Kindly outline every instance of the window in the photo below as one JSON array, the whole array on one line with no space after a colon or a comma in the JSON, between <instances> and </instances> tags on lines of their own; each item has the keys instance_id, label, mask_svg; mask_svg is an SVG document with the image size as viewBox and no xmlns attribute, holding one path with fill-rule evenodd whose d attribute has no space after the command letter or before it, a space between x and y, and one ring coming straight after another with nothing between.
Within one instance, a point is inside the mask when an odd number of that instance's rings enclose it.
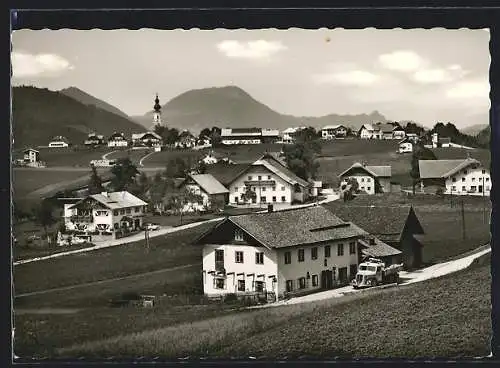
<instances>
[{"instance_id":1,"label":"window","mask_svg":"<svg viewBox=\"0 0 500 368\"><path fill-rule=\"evenodd\" d=\"M119 224L118 223L114 223L114 229L118 229L119 228Z\"/></svg>"},{"instance_id":2,"label":"window","mask_svg":"<svg viewBox=\"0 0 500 368\"><path fill-rule=\"evenodd\" d=\"M286 197L284 196L282 196L281 199L282 202L286 202Z\"/></svg>"},{"instance_id":3,"label":"window","mask_svg":"<svg viewBox=\"0 0 500 368\"><path fill-rule=\"evenodd\" d=\"M311 249L311 258L312 260L316 260L318 257L318 248L316 247L312 248Z\"/></svg>"},{"instance_id":4,"label":"window","mask_svg":"<svg viewBox=\"0 0 500 368\"><path fill-rule=\"evenodd\" d=\"M241 230L242 229L235 229L234 236L234 240L238 241L242 241L244 240L243 233Z\"/></svg>"},{"instance_id":5,"label":"window","mask_svg":"<svg viewBox=\"0 0 500 368\"><path fill-rule=\"evenodd\" d=\"M485 180L486 180L487 183L489 180L488 176Z\"/></svg>"},{"instance_id":6,"label":"window","mask_svg":"<svg viewBox=\"0 0 500 368\"><path fill-rule=\"evenodd\" d=\"M281 191L285 191L285 187L283 186L281 186Z\"/></svg>"},{"instance_id":7,"label":"window","mask_svg":"<svg viewBox=\"0 0 500 368\"><path fill-rule=\"evenodd\" d=\"M120 212L121 215L124 215L125 214L125 210L123 209L121 209Z\"/></svg>"},{"instance_id":8,"label":"window","mask_svg":"<svg viewBox=\"0 0 500 368\"><path fill-rule=\"evenodd\" d=\"M299 281L299 289L305 289L306 287L306 278L304 277L300 277L298 281Z\"/></svg>"},{"instance_id":9,"label":"window","mask_svg":"<svg viewBox=\"0 0 500 368\"><path fill-rule=\"evenodd\" d=\"M214 278L214 288L217 289L225 289L225 279L223 278Z\"/></svg>"},{"instance_id":10,"label":"window","mask_svg":"<svg viewBox=\"0 0 500 368\"><path fill-rule=\"evenodd\" d=\"M237 196L234 197L234 202L237 203L239 202L239 200Z\"/></svg>"},{"instance_id":11,"label":"window","mask_svg":"<svg viewBox=\"0 0 500 368\"><path fill-rule=\"evenodd\" d=\"M118 210L114 210L113 213L114 216L116 216L120 213L119 212Z\"/></svg>"},{"instance_id":12,"label":"window","mask_svg":"<svg viewBox=\"0 0 500 368\"><path fill-rule=\"evenodd\" d=\"M354 278L357 272L357 266L356 264L352 264L351 266L350 264L350 271L349 269L350 277L353 278Z\"/></svg>"},{"instance_id":13,"label":"window","mask_svg":"<svg viewBox=\"0 0 500 368\"><path fill-rule=\"evenodd\" d=\"M272 189L272 191L276 191L276 186L273 186Z\"/></svg>"},{"instance_id":14,"label":"window","mask_svg":"<svg viewBox=\"0 0 500 368\"><path fill-rule=\"evenodd\" d=\"M474 182L476 178L472 178L473 183Z\"/></svg>"},{"instance_id":15,"label":"window","mask_svg":"<svg viewBox=\"0 0 500 368\"><path fill-rule=\"evenodd\" d=\"M256 258L255 260L256 264L264 264L264 252L257 252L256 254Z\"/></svg>"},{"instance_id":16,"label":"window","mask_svg":"<svg viewBox=\"0 0 500 368\"><path fill-rule=\"evenodd\" d=\"M462 177L462 182L465 182L465 177Z\"/></svg>"},{"instance_id":17,"label":"window","mask_svg":"<svg viewBox=\"0 0 500 368\"><path fill-rule=\"evenodd\" d=\"M135 207L135 213L136 213L140 212L140 207Z\"/></svg>"},{"instance_id":18,"label":"window","mask_svg":"<svg viewBox=\"0 0 500 368\"><path fill-rule=\"evenodd\" d=\"M262 187L262 191L266 191L266 187L264 187L266 186Z\"/></svg>"},{"instance_id":19,"label":"window","mask_svg":"<svg viewBox=\"0 0 500 368\"><path fill-rule=\"evenodd\" d=\"M466 187L464 186L462 186L462 191L465 192L466 191Z\"/></svg>"},{"instance_id":20,"label":"window","mask_svg":"<svg viewBox=\"0 0 500 368\"><path fill-rule=\"evenodd\" d=\"M476 186L471 186L470 188L471 192L475 192L476 190Z\"/></svg>"},{"instance_id":21,"label":"window","mask_svg":"<svg viewBox=\"0 0 500 368\"><path fill-rule=\"evenodd\" d=\"M486 172L486 170L482 170L482 174L485 174Z\"/></svg>"},{"instance_id":22,"label":"window","mask_svg":"<svg viewBox=\"0 0 500 368\"><path fill-rule=\"evenodd\" d=\"M261 196L261 202L263 203L267 203L267 199L266 196Z\"/></svg>"},{"instance_id":23,"label":"window","mask_svg":"<svg viewBox=\"0 0 500 368\"><path fill-rule=\"evenodd\" d=\"M276 196L273 196L272 199L273 202L276 202Z\"/></svg>"},{"instance_id":24,"label":"window","mask_svg":"<svg viewBox=\"0 0 500 368\"><path fill-rule=\"evenodd\" d=\"M271 175L268 175L268 180L271 180Z\"/></svg>"},{"instance_id":25,"label":"window","mask_svg":"<svg viewBox=\"0 0 500 368\"><path fill-rule=\"evenodd\" d=\"M235 251L235 262L238 263L242 263L244 262L243 251Z\"/></svg>"},{"instance_id":26,"label":"window","mask_svg":"<svg viewBox=\"0 0 500 368\"><path fill-rule=\"evenodd\" d=\"M238 187L234 187L234 191L237 192L238 192Z\"/></svg>"},{"instance_id":27,"label":"window","mask_svg":"<svg viewBox=\"0 0 500 368\"><path fill-rule=\"evenodd\" d=\"M263 281L255 281L255 291L258 292L263 292L264 290L264 285L265 285Z\"/></svg>"},{"instance_id":28,"label":"window","mask_svg":"<svg viewBox=\"0 0 500 368\"><path fill-rule=\"evenodd\" d=\"M339 244L338 245L338 256L342 256L344 255L344 251L343 244L341 243Z\"/></svg>"},{"instance_id":29,"label":"window","mask_svg":"<svg viewBox=\"0 0 500 368\"><path fill-rule=\"evenodd\" d=\"M251 187L252 191L256 192L254 191L256 191L256 187Z\"/></svg>"},{"instance_id":30,"label":"window","mask_svg":"<svg viewBox=\"0 0 500 368\"><path fill-rule=\"evenodd\" d=\"M324 249L325 257L325 258L329 258L331 255L331 247L330 245L326 245Z\"/></svg>"},{"instance_id":31,"label":"window","mask_svg":"<svg viewBox=\"0 0 500 368\"><path fill-rule=\"evenodd\" d=\"M363 185L361 188L361 190L364 190L365 189Z\"/></svg>"},{"instance_id":32,"label":"window","mask_svg":"<svg viewBox=\"0 0 500 368\"><path fill-rule=\"evenodd\" d=\"M243 292L245 291L245 280L238 280L238 283L237 290Z\"/></svg>"},{"instance_id":33,"label":"window","mask_svg":"<svg viewBox=\"0 0 500 368\"><path fill-rule=\"evenodd\" d=\"M318 275L312 275L312 285L313 287L317 287L318 285Z\"/></svg>"},{"instance_id":34,"label":"window","mask_svg":"<svg viewBox=\"0 0 500 368\"><path fill-rule=\"evenodd\" d=\"M349 245L349 253L352 254L356 254L356 243L354 242L350 242Z\"/></svg>"},{"instance_id":35,"label":"window","mask_svg":"<svg viewBox=\"0 0 500 368\"><path fill-rule=\"evenodd\" d=\"M364 182L364 178L361 178L361 182Z\"/></svg>"},{"instance_id":36,"label":"window","mask_svg":"<svg viewBox=\"0 0 500 368\"><path fill-rule=\"evenodd\" d=\"M370 191L371 189L371 187L367 187L367 191Z\"/></svg>"},{"instance_id":37,"label":"window","mask_svg":"<svg viewBox=\"0 0 500 368\"><path fill-rule=\"evenodd\" d=\"M286 283L286 291L288 292L292 292L293 290L293 280L287 280Z\"/></svg>"},{"instance_id":38,"label":"window","mask_svg":"<svg viewBox=\"0 0 500 368\"><path fill-rule=\"evenodd\" d=\"M289 251L284 253L284 263L287 264L291 264L291 251L290 253Z\"/></svg>"},{"instance_id":39,"label":"window","mask_svg":"<svg viewBox=\"0 0 500 368\"><path fill-rule=\"evenodd\" d=\"M252 175L248 176L248 180L251 181L252 180L252 176L250 176Z\"/></svg>"},{"instance_id":40,"label":"window","mask_svg":"<svg viewBox=\"0 0 500 368\"><path fill-rule=\"evenodd\" d=\"M259 181L263 179L262 178L259 174L258 179Z\"/></svg>"},{"instance_id":41,"label":"window","mask_svg":"<svg viewBox=\"0 0 500 368\"><path fill-rule=\"evenodd\" d=\"M452 182L456 182L456 178L454 176L452 179Z\"/></svg>"},{"instance_id":42,"label":"window","mask_svg":"<svg viewBox=\"0 0 500 368\"><path fill-rule=\"evenodd\" d=\"M456 191L456 186L452 186L451 190L452 188L452 191Z\"/></svg>"},{"instance_id":43,"label":"window","mask_svg":"<svg viewBox=\"0 0 500 368\"><path fill-rule=\"evenodd\" d=\"M463 172L466 176L467 174L467 170L464 170Z\"/></svg>"},{"instance_id":44,"label":"window","mask_svg":"<svg viewBox=\"0 0 500 368\"><path fill-rule=\"evenodd\" d=\"M371 182L371 178L367 178L366 180L367 182Z\"/></svg>"},{"instance_id":45,"label":"window","mask_svg":"<svg viewBox=\"0 0 500 368\"><path fill-rule=\"evenodd\" d=\"M343 268L339 268L338 273L339 271L339 280L341 284L344 284L348 282L347 271L347 267L341 267Z\"/></svg>"},{"instance_id":46,"label":"window","mask_svg":"<svg viewBox=\"0 0 500 368\"><path fill-rule=\"evenodd\" d=\"M298 262L303 262L304 260L304 249L299 249L298 252Z\"/></svg>"},{"instance_id":47,"label":"window","mask_svg":"<svg viewBox=\"0 0 500 368\"><path fill-rule=\"evenodd\" d=\"M224 250L220 250L218 248L215 252L215 262L223 262L224 260Z\"/></svg>"},{"instance_id":48,"label":"window","mask_svg":"<svg viewBox=\"0 0 500 368\"><path fill-rule=\"evenodd\" d=\"M127 214L130 214L131 212L131 208L127 208L126 211Z\"/></svg>"}]
</instances>

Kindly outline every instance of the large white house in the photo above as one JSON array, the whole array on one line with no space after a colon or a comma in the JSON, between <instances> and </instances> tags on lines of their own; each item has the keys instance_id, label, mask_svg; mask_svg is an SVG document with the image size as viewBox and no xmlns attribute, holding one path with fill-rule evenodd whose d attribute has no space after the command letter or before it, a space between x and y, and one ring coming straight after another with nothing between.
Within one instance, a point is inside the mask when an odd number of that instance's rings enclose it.
<instances>
[{"instance_id":1,"label":"large white house","mask_svg":"<svg viewBox=\"0 0 500 368\"><path fill-rule=\"evenodd\" d=\"M76 229L86 231L102 231L114 233L120 229L127 228L128 230L141 228L143 224L143 218L146 211L147 203L126 191L118 192L103 192L99 194L93 194L81 199L75 203L69 203L64 205L64 222L67 229L72 230Z\"/></svg>"},{"instance_id":2,"label":"large white house","mask_svg":"<svg viewBox=\"0 0 500 368\"><path fill-rule=\"evenodd\" d=\"M291 204L293 202L303 202L309 197L310 187L311 184L296 175L281 162L270 154L266 154L249 166L238 175L228 184L229 193L229 204L234 205L262 204L271 203ZM250 191L254 193L251 198L245 194Z\"/></svg>"},{"instance_id":3,"label":"large white house","mask_svg":"<svg viewBox=\"0 0 500 368\"><path fill-rule=\"evenodd\" d=\"M228 217L208 232L202 235L194 244L203 246L203 283L204 293L208 296L215 296L231 294L238 296L253 294L272 301L289 296L332 288L348 284L355 275L358 265L365 255L385 257L398 256L401 252L378 240L374 242L368 233L351 222L345 222L320 205L305 208L273 211Z\"/></svg>"},{"instance_id":4,"label":"large white house","mask_svg":"<svg viewBox=\"0 0 500 368\"><path fill-rule=\"evenodd\" d=\"M391 166L370 166L359 163L355 163L339 175L340 181L340 187L343 191L347 185L347 179L355 179L358 183L359 190L367 194L374 194L382 192L386 193L391 191L391 185L390 181L391 177Z\"/></svg>"},{"instance_id":5,"label":"large white house","mask_svg":"<svg viewBox=\"0 0 500 368\"><path fill-rule=\"evenodd\" d=\"M347 127L346 127L342 125L327 125L329 126L324 126L321 130L321 135L322 139L329 139L342 138L347 136L347 131L348 131Z\"/></svg>"},{"instance_id":6,"label":"large white house","mask_svg":"<svg viewBox=\"0 0 500 368\"><path fill-rule=\"evenodd\" d=\"M483 195L490 196L491 184L490 170L486 168L477 160L469 157L465 159L445 160L419 160L419 168L422 190L427 186L434 186L443 187L445 194L460 195Z\"/></svg>"},{"instance_id":7,"label":"large white house","mask_svg":"<svg viewBox=\"0 0 500 368\"><path fill-rule=\"evenodd\" d=\"M358 137L361 139L381 139L382 137L382 132L378 126L377 125L373 126L372 124L363 124L359 130L358 133Z\"/></svg>"},{"instance_id":8,"label":"large white house","mask_svg":"<svg viewBox=\"0 0 500 368\"><path fill-rule=\"evenodd\" d=\"M49 142L48 147L53 148L65 148L69 146L69 142L66 137L60 136L56 136L58 137L55 137Z\"/></svg>"},{"instance_id":9,"label":"large white house","mask_svg":"<svg viewBox=\"0 0 500 368\"><path fill-rule=\"evenodd\" d=\"M279 130L272 129L258 128L221 128L221 138L222 144L228 145L243 144L249 144L272 143L278 141L280 138Z\"/></svg>"},{"instance_id":10,"label":"large white house","mask_svg":"<svg viewBox=\"0 0 500 368\"><path fill-rule=\"evenodd\" d=\"M108 139L108 144L107 142L108 147L127 147L128 145L128 141L125 137L123 133L114 132Z\"/></svg>"}]
</instances>

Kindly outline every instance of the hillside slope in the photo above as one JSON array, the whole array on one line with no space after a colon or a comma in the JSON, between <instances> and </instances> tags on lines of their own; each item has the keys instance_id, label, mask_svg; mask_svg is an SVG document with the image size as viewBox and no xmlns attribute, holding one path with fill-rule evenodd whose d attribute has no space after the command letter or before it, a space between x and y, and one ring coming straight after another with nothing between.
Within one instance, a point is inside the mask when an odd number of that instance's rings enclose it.
<instances>
[{"instance_id":1,"label":"hillside slope","mask_svg":"<svg viewBox=\"0 0 500 368\"><path fill-rule=\"evenodd\" d=\"M80 102L86 105L93 105L98 108L112 113L123 117L129 119L128 115L119 109L114 106L91 95L75 87L71 87L60 90L59 92Z\"/></svg>"},{"instance_id":2,"label":"hillside slope","mask_svg":"<svg viewBox=\"0 0 500 368\"><path fill-rule=\"evenodd\" d=\"M370 114L348 115L331 114L320 117L299 117L281 114L255 99L241 88L233 86L225 86L191 90L172 99L162 107L162 120L170 127L175 127L179 129L188 129L196 133L206 127L216 126L221 127L261 127L276 128L282 130L288 127L305 125L317 128L330 124L342 124L359 128L362 124L388 120L384 116L375 111ZM142 116L132 118L149 129L152 120L151 111Z\"/></svg>"},{"instance_id":3,"label":"hillside slope","mask_svg":"<svg viewBox=\"0 0 500 368\"><path fill-rule=\"evenodd\" d=\"M464 134L471 135L469 136L474 136L478 135L478 134L489 126L488 124L474 124L476 125L469 126L460 130Z\"/></svg>"},{"instance_id":4,"label":"hillside slope","mask_svg":"<svg viewBox=\"0 0 500 368\"><path fill-rule=\"evenodd\" d=\"M47 145L50 139L59 135L65 136L74 144L82 144L88 133L93 132L107 136L116 131L121 131L128 135L134 132L142 132L146 130L144 127L123 117L93 106L84 104L62 93L39 88L22 86L12 88L12 117L14 140L14 148L21 148L29 146Z\"/></svg>"}]
</instances>

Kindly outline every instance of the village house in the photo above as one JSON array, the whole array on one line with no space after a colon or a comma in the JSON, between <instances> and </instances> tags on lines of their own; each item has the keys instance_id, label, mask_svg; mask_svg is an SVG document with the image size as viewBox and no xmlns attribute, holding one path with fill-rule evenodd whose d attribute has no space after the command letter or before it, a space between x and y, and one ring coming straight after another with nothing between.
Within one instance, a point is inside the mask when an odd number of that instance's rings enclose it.
<instances>
[{"instance_id":1,"label":"village house","mask_svg":"<svg viewBox=\"0 0 500 368\"><path fill-rule=\"evenodd\" d=\"M64 205L64 219L65 227L70 230L75 229L86 231L99 231L108 232L114 234L118 231L123 229L132 230L137 230L143 227L143 218L146 211L147 203L126 191L118 192L105 192L89 195L79 200L75 203L68 203Z\"/></svg>"},{"instance_id":2,"label":"village house","mask_svg":"<svg viewBox=\"0 0 500 368\"><path fill-rule=\"evenodd\" d=\"M207 136L201 136L203 137L198 137L196 141L196 146L198 149L207 148L212 146L211 142L211 138Z\"/></svg>"},{"instance_id":3,"label":"village house","mask_svg":"<svg viewBox=\"0 0 500 368\"><path fill-rule=\"evenodd\" d=\"M353 222L364 230L390 246L401 251L400 257L392 260L395 263L403 262L405 268L410 269L421 267L423 258L422 253L423 246L421 242L424 230L413 207L404 205L400 206L377 206L358 203L356 199L348 202L336 201L329 203L326 207L334 214L345 221Z\"/></svg>"},{"instance_id":4,"label":"village house","mask_svg":"<svg viewBox=\"0 0 500 368\"><path fill-rule=\"evenodd\" d=\"M221 131L222 144L226 145L245 144L250 144L273 143L279 141L280 137L279 130L259 128L222 128Z\"/></svg>"},{"instance_id":5,"label":"village house","mask_svg":"<svg viewBox=\"0 0 500 368\"><path fill-rule=\"evenodd\" d=\"M383 257L389 254L399 255L399 251L378 240L371 249L370 234L352 223L343 221L322 206L274 211L270 204L268 212L234 216L229 216L195 241L195 246L203 246L203 283L204 293L208 296L217 296L231 294L238 296L258 295L271 302L281 298L347 285L355 276L358 265L366 254L365 249L370 251L370 255Z\"/></svg>"},{"instance_id":6,"label":"village house","mask_svg":"<svg viewBox=\"0 0 500 368\"><path fill-rule=\"evenodd\" d=\"M132 144L137 147L160 147L164 144L163 143L161 136L160 136L154 132L153 132L147 131L149 132L139 133L133 133L132 136Z\"/></svg>"},{"instance_id":7,"label":"village house","mask_svg":"<svg viewBox=\"0 0 500 368\"><path fill-rule=\"evenodd\" d=\"M365 164L355 163L339 175L340 181L340 187L342 191L347 185L347 179L355 179L358 183L359 190L367 194L386 193L391 192L391 166L369 166Z\"/></svg>"},{"instance_id":8,"label":"village house","mask_svg":"<svg viewBox=\"0 0 500 368\"><path fill-rule=\"evenodd\" d=\"M53 148L64 148L69 147L69 140L62 136L56 136L49 142L48 147Z\"/></svg>"},{"instance_id":9,"label":"village house","mask_svg":"<svg viewBox=\"0 0 500 368\"><path fill-rule=\"evenodd\" d=\"M250 165L231 181L228 186L230 192L229 199L229 204L234 205L263 204L270 203L291 204L294 202L303 202L307 200L310 194L310 183L296 175L281 162L270 154L264 154L262 157Z\"/></svg>"},{"instance_id":10,"label":"village house","mask_svg":"<svg viewBox=\"0 0 500 368\"><path fill-rule=\"evenodd\" d=\"M403 128L397 124L393 123L384 123L386 124L382 124L379 126L381 133L381 139L385 139L389 140L394 139L401 139L405 138L405 133L406 135L404 128Z\"/></svg>"},{"instance_id":11,"label":"village house","mask_svg":"<svg viewBox=\"0 0 500 368\"><path fill-rule=\"evenodd\" d=\"M177 148L192 148L196 146L196 139L189 131L185 130L180 133L178 140L173 145Z\"/></svg>"},{"instance_id":12,"label":"village house","mask_svg":"<svg viewBox=\"0 0 500 368\"><path fill-rule=\"evenodd\" d=\"M23 151L24 157L24 162L27 164L34 164L40 161L40 152L37 150L30 148L27 149Z\"/></svg>"},{"instance_id":13,"label":"village house","mask_svg":"<svg viewBox=\"0 0 500 368\"><path fill-rule=\"evenodd\" d=\"M292 144L296 141L296 137L298 133L307 128L304 126L302 127L290 127L286 129L282 132L282 139L281 139L284 144Z\"/></svg>"},{"instance_id":14,"label":"village house","mask_svg":"<svg viewBox=\"0 0 500 368\"><path fill-rule=\"evenodd\" d=\"M344 138L347 136L348 128L342 125L327 125L329 126L324 126L321 130L321 138L329 140L330 139L340 138Z\"/></svg>"},{"instance_id":15,"label":"village house","mask_svg":"<svg viewBox=\"0 0 500 368\"><path fill-rule=\"evenodd\" d=\"M228 196L229 192L227 188L226 188L210 174L192 174L179 186L187 190L188 190L195 195L200 197L198 202L186 202L182 210L183 212L204 211L208 209L213 205L217 205L223 208L228 202Z\"/></svg>"},{"instance_id":16,"label":"village house","mask_svg":"<svg viewBox=\"0 0 500 368\"><path fill-rule=\"evenodd\" d=\"M114 132L108 139L108 144L107 142L108 147L127 147L129 143L128 142L123 133Z\"/></svg>"},{"instance_id":17,"label":"village house","mask_svg":"<svg viewBox=\"0 0 500 368\"><path fill-rule=\"evenodd\" d=\"M478 160L469 157L465 159L443 160L419 160L420 181L422 190L426 187L431 187L436 186L443 189L444 194L461 195L470 195L489 196L492 184L489 169L483 166Z\"/></svg>"},{"instance_id":18,"label":"village house","mask_svg":"<svg viewBox=\"0 0 500 368\"><path fill-rule=\"evenodd\" d=\"M363 124L359 130L358 133L359 138L362 139L372 139L375 133L375 128L370 124Z\"/></svg>"},{"instance_id":19,"label":"village house","mask_svg":"<svg viewBox=\"0 0 500 368\"><path fill-rule=\"evenodd\" d=\"M398 144L399 149L398 150L399 153L409 153L413 152L413 147L414 143L413 142L410 138L406 137L405 139L401 140Z\"/></svg>"},{"instance_id":20,"label":"village house","mask_svg":"<svg viewBox=\"0 0 500 368\"><path fill-rule=\"evenodd\" d=\"M98 135L94 133L89 133L87 138L84 142L84 145L87 146L97 146L103 144L104 144L104 136L102 135Z\"/></svg>"}]
</instances>

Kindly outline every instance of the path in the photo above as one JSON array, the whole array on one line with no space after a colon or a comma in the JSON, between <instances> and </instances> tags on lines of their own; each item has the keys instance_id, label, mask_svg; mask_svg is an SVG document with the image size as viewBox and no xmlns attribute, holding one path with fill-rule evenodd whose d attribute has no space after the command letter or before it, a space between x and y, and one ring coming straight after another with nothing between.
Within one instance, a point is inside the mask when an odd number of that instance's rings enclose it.
<instances>
[{"instance_id":1,"label":"path","mask_svg":"<svg viewBox=\"0 0 500 368\"><path fill-rule=\"evenodd\" d=\"M152 152L151 152L142 157L139 161L139 166L143 167L144 166L143 164L143 160L144 160L151 155L157 152L154 151Z\"/></svg>"},{"instance_id":2,"label":"path","mask_svg":"<svg viewBox=\"0 0 500 368\"><path fill-rule=\"evenodd\" d=\"M476 252L461 258L446 262L441 263L422 269L412 272L408 272L404 271L400 272L400 276L403 281L397 287L404 287L405 285L423 281L439 277L465 269L471 265L474 260L492 251L490 247L480 246ZM356 290L349 286L339 288L315 293L303 296L295 297L287 300L265 305L251 307L248 309L253 309L273 307L310 302L341 297L351 294L369 291L389 287L389 285L382 285L382 286Z\"/></svg>"},{"instance_id":3,"label":"path","mask_svg":"<svg viewBox=\"0 0 500 368\"><path fill-rule=\"evenodd\" d=\"M116 150L109 152L103 155L102 156L102 160L107 160L107 156L115 152L117 152L117 150Z\"/></svg>"},{"instance_id":4,"label":"path","mask_svg":"<svg viewBox=\"0 0 500 368\"><path fill-rule=\"evenodd\" d=\"M190 268L195 266L199 267L201 264L189 264L185 265L167 268L143 273L120 277L118 277L102 280L73 285L68 286L42 290L31 292L19 294L15 295L15 298L19 298L33 296L55 292L70 290L87 287L94 286L102 284L131 279L135 279L149 276L157 274L166 273L183 269Z\"/></svg>"},{"instance_id":5,"label":"path","mask_svg":"<svg viewBox=\"0 0 500 368\"><path fill-rule=\"evenodd\" d=\"M80 253L122 245L143 240L144 238L144 233L140 231L140 233L124 238L106 241L104 241L97 245L90 247L67 251L44 256L21 260L14 262L14 266L50 259ZM192 223L176 227L169 228L165 228L155 231L149 231L149 237L151 238L199 226L203 224L222 220L225 217L218 217L213 219ZM323 204L338 199L338 195L332 194L334 195L328 195L326 199L317 202L299 205L293 205L294 208L300 208ZM292 207L292 205L288 207L284 207L276 210L277 211ZM267 212L267 210L263 210L262 212Z\"/></svg>"}]
</instances>

